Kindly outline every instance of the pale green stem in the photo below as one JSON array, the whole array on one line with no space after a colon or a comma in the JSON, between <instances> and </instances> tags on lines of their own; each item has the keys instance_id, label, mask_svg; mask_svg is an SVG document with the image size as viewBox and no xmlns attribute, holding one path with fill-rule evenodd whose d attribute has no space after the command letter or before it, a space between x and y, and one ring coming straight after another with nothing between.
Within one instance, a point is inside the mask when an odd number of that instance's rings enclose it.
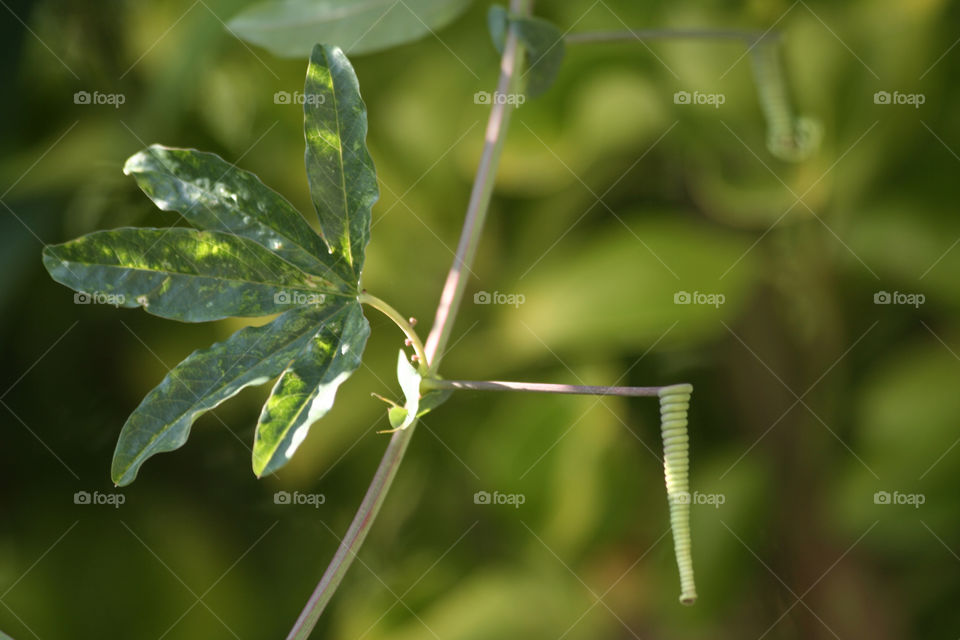
<instances>
[{"instance_id":1,"label":"pale green stem","mask_svg":"<svg viewBox=\"0 0 960 640\"><path fill-rule=\"evenodd\" d=\"M494 185L494 179L511 113L515 107L503 101L495 101L489 117L485 137L485 143L473 185L462 231L454 259L443 288L432 328L426 342L426 350L430 364L430 374L436 373L448 342L467 282L467 276L474 259L489 205ZM511 27L501 60L501 72L496 91L502 95L517 92L522 78L517 72L521 56L520 45ZM532 2L527 0L511 0L510 10L514 15L529 14Z\"/></svg>"},{"instance_id":2,"label":"pale green stem","mask_svg":"<svg viewBox=\"0 0 960 640\"><path fill-rule=\"evenodd\" d=\"M430 334L421 364L434 373L442 355L441 350L446 343L465 284L462 273L469 270L489 200L507 119L503 104L494 104L491 109L483 155L477 174L458 251L449 275L444 293L439 304L435 323ZM408 446L416 424L416 420L408 428L394 432L363 500L351 524L328 567L287 637L287 640L307 640L367 536L387 494ZM498 91L508 92L515 82L520 66L522 50L515 28L511 27L504 45ZM514 14L529 15L533 0L511 0L510 9Z\"/></svg>"}]
</instances>

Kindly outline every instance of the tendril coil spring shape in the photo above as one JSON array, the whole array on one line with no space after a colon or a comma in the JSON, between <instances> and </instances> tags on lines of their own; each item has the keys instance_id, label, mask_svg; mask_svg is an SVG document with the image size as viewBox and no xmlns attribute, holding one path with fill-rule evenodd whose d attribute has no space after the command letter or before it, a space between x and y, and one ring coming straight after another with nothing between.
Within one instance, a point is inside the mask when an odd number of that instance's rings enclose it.
<instances>
[{"instance_id":1,"label":"tendril coil spring shape","mask_svg":"<svg viewBox=\"0 0 960 640\"><path fill-rule=\"evenodd\" d=\"M818 120L805 116L796 116L791 106L781 58L781 46L777 39L771 36L760 38L751 48L750 53L759 102L767 123L767 147L774 156L785 161L800 161L811 155L819 147L822 136L822 128Z\"/></svg>"},{"instance_id":2,"label":"tendril coil spring shape","mask_svg":"<svg viewBox=\"0 0 960 640\"><path fill-rule=\"evenodd\" d=\"M680 576L681 589L680 602L685 605L692 605L697 599L692 562L690 514L689 469L689 439L687 429L689 403L693 388L691 384L679 384L661 388L658 393L660 403L661 429L664 448L664 471L675 554Z\"/></svg>"}]
</instances>

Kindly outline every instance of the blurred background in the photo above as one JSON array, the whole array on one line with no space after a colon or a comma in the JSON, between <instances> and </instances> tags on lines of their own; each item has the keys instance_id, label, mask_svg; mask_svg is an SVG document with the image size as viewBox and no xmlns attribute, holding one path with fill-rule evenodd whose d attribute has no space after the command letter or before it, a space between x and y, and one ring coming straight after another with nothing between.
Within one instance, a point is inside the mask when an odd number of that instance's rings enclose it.
<instances>
[{"instance_id":1,"label":"blurred background","mask_svg":"<svg viewBox=\"0 0 960 640\"><path fill-rule=\"evenodd\" d=\"M770 154L745 45L735 42L674 42L571 45L555 87L515 111L480 252L442 371L446 377L637 385L694 383L691 420L694 560L700 598L695 608L681 607L663 484L656 400L460 393L422 422L379 520L314 636L339 639L608 638L956 638L960 631L960 509L956 505L960 363L958 171L960 163L959 5L942 1L732 2L538 1L537 13L574 32L630 27L778 28L793 102L823 125L821 148L802 163L784 163ZM0 43L7 98L0 103L0 361L0 466L0 630L15 638L284 638L344 533L387 443L385 409L369 392L400 397L393 373L402 334L376 312L364 367L340 391L338 402L277 477L258 481L251 472L249 444L267 386L250 389L198 422L186 447L150 460L132 486L116 492L108 479L113 446L127 415L177 361L242 327L240 320L190 326L104 305L78 303L41 268L41 247L102 228L173 225L176 215L158 211L121 172L124 159L153 142L210 150L257 174L314 220L304 175L301 107L275 103L274 93L301 91L306 61L280 59L231 37L222 24L246 4L242 0L72 2L3 0ZM369 112L369 145L382 183L363 285L419 320L425 336L459 233L489 108L474 103L474 93L494 88L498 61L484 23L488 3L478 2L436 37L353 60ZM724 95L721 106L674 103L677 91ZM518 506L475 504L477 491L524 496ZM473 304L480 292L523 295L523 304ZM123 496L123 505L74 503L82 491ZM924 97L920 105L874 102L877 91ZM277 490L316 496L310 504L274 504ZM75 104L79 91L123 97L101 104Z\"/></svg>"}]
</instances>

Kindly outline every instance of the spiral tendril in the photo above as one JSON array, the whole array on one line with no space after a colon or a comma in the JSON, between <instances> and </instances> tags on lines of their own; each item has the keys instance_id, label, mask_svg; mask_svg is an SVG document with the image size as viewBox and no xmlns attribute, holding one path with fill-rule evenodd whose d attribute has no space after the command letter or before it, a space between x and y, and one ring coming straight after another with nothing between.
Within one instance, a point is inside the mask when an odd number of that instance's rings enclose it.
<instances>
[{"instance_id":1,"label":"spiral tendril","mask_svg":"<svg viewBox=\"0 0 960 640\"><path fill-rule=\"evenodd\" d=\"M681 586L680 603L691 606L697 599L692 562L690 518L689 465L689 439L687 431L687 416L691 394L693 389L691 384L679 384L661 388L658 392L661 416L661 429L664 448L664 470L672 533Z\"/></svg>"},{"instance_id":2,"label":"spiral tendril","mask_svg":"<svg viewBox=\"0 0 960 640\"><path fill-rule=\"evenodd\" d=\"M800 161L812 154L819 146L822 136L822 127L817 120L804 116L795 116L790 101L786 83L784 79L779 42L775 39L767 37L756 42L750 51L759 102L767 123L767 146L770 152L779 159L787 161Z\"/></svg>"}]
</instances>

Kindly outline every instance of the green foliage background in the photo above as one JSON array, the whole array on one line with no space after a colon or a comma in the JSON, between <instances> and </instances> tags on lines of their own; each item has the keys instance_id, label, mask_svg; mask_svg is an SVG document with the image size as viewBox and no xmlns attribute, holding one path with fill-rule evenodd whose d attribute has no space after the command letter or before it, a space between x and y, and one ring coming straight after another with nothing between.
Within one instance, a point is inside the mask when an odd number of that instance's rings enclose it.
<instances>
[{"instance_id":1,"label":"green foliage background","mask_svg":"<svg viewBox=\"0 0 960 640\"><path fill-rule=\"evenodd\" d=\"M780 28L796 104L825 125L822 150L800 165L780 163L763 148L765 131L742 44L684 42L571 46L555 88L514 113L487 230L443 373L452 377L643 385L692 381L692 487L726 502L693 508L694 556L701 601L682 609L669 536L655 401L460 393L423 421L378 523L316 634L332 638L710 638L956 637L960 622L960 511L957 507L960 322L958 186L960 48L954 48L960 7L950 2L650 2L538 2L537 13L575 31L638 26ZM74 505L75 491L109 492L110 457L123 420L168 369L197 347L226 338L241 322L186 326L127 310L72 304L72 292L50 281L40 262L41 246L102 228L172 224L120 171L126 157L153 142L207 149L254 172L307 213L300 107L274 103L274 92L301 92L306 61L278 59L233 39L221 24L245 3L231 0L78 3L7 0L0 29L6 97L0 104L0 294L1 348L0 629L16 638L277 638L287 631L346 528L386 443L384 408L369 391L399 397L393 371L400 332L375 313L365 366L342 389L336 406L277 477L256 481L249 470L249 444L266 388L251 390L199 421L184 450L152 460L119 507ZM472 94L493 88L498 67L480 3L438 37L353 60L370 115L369 147L382 182L364 279L366 288L429 325L458 234L488 115ZM521 507L476 505L472 494L481 490L525 494ZM673 104L677 90L725 94L721 108ZM324 494L320 508L273 504L278 490ZM925 94L922 107L874 104L878 90ZM676 291L723 293L721 307L673 304ZM476 291L523 294L520 307L470 304ZM124 94L121 107L73 104L80 90ZM921 507L874 504L877 491L924 494ZM875 305L879 291L924 294L923 306Z\"/></svg>"}]
</instances>

